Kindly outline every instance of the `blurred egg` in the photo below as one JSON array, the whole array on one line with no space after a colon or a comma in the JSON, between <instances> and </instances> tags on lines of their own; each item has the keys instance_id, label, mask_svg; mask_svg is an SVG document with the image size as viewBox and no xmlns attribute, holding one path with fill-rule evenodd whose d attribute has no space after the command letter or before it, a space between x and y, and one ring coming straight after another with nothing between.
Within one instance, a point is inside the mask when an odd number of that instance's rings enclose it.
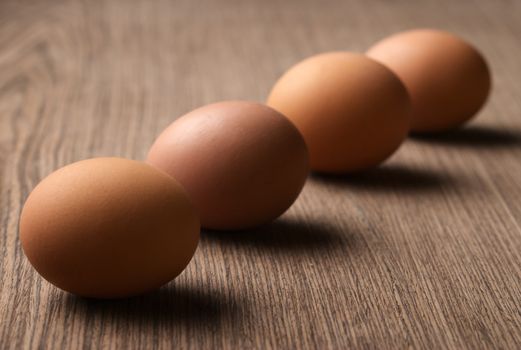
<instances>
[{"instance_id":1,"label":"blurred egg","mask_svg":"<svg viewBox=\"0 0 521 350\"><path fill-rule=\"evenodd\" d=\"M208 105L197 109L185 115L174 122L159 136L149 151L147 162L163 170L178 180L187 190L200 214L202 226L210 229L221 230L232 230L249 228L271 221L288 209L300 193L308 173L308 155L305 143L295 126L280 113L262 104L239 101L227 101Z\"/></svg>"},{"instance_id":2,"label":"blurred egg","mask_svg":"<svg viewBox=\"0 0 521 350\"><path fill-rule=\"evenodd\" d=\"M74 163L55 171L38 184L26 201L20 219L20 238L23 249L30 262L45 279L62 289L81 296L103 298L111 298L133 296L153 290L168 282L180 274L192 258L199 239L199 221L182 187L170 176L144 163L118 158L95 158Z\"/></svg>"},{"instance_id":3,"label":"blurred egg","mask_svg":"<svg viewBox=\"0 0 521 350\"><path fill-rule=\"evenodd\" d=\"M267 100L267 104L287 116L297 127L305 138L310 154L311 169L318 172L343 173L366 169L378 165L391 155L400 145L408 133L410 104L406 89L397 77L387 68L381 64L360 54L344 52L331 52L310 57L292 67L276 82Z\"/></svg>"},{"instance_id":4,"label":"blurred egg","mask_svg":"<svg viewBox=\"0 0 521 350\"><path fill-rule=\"evenodd\" d=\"M459 126L474 116L485 103L491 86L490 72L486 62L481 54L468 43L454 35L443 31L425 29L402 32L388 37L377 43L367 51L367 55L383 63L396 73L405 84L411 97L412 105L412 124L411 128L413 132L433 132L446 130Z\"/></svg>"}]
</instances>

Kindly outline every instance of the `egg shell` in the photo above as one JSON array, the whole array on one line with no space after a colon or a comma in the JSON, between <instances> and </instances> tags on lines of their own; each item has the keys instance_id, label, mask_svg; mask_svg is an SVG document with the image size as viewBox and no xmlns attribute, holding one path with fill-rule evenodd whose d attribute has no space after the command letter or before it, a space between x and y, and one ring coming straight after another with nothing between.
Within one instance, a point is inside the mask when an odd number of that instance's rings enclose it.
<instances>
[{"instance_id":1,"label":"egg shell","mask_svg":"<svg viewBox=\"0 0 521 350\"><path fill-rule=\"evenodd\" d=\"M279 112L259 103L240 101L226 101L201 107L179 118L163 131L152 146L148 154L147 162L163 170L178 180L187 190L200 214L202 226L209 229L220 230L240 230L260 225L275 219L288 209L298 196L305 182L309 169L308 154L304 140L293 124Z\"/></svg>"},{"instance_id":2,"label":"egg shell","mask_svg":"<svg viewBox=\"0 0 521 350\"><path fill-rule=\"evenodd\" d=\"M47 280L62 289L81 296L101 298L113 298L133 296L153 290L170 281L182 272L194 254L199 238L199 221L183 188L172 178L163 172L144 163L120 158L95 158L74 163L55 171L38 184L29 196L23 208L20 220L20 238L24 252L35 269Z\"/></svg>"},{"instance_id":3,"label":"egg shell","mask_svg":"<svg viewBox=\"0 0 521 350\"><path fill-rule=\"evenodd\" d=\"M473 46L453 34L438 30L422 29L398 33L382 40L374 45L367 51L367 55L386 65L397 74L406 86L411 97L412 103L412 131L418 133L426 133L443 131L458 127L476 115L485 103L491 87L491 80L490 71L484 58Z\"/></svg>"},{"instance_id":4,"label":"egg shell","mask_svg":"<svg viewBox=\"0 0 521 350\"><path fill-rule=\"evenodd\" d=\"M405 88L396 75L383 65L360 54L345 52L329 52L310 57L293 66L276 82L267 100L267 104L287 116L297 127L305 138L310 154L311 169L317 172L334 173L344 173L364 170L380 164L397 150L409 131L410 102Z\"/></svg>"}]
</instances>

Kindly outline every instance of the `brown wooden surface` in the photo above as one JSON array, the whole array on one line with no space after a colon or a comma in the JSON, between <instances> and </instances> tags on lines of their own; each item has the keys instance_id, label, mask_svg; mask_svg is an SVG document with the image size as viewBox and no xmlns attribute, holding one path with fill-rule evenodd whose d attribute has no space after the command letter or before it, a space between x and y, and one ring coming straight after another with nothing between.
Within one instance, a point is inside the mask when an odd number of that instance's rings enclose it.
<instances>
[{"instance_id":1,"label":"brown wooden surface","mask_svg":"<svg viewBox=\"0 0 521 350\"><path fill-rule=\"evenodd\" d=\"M16 1L0 0L0 348L87 348L306 348L520 348L521 339L521 1L240 1L143 1ZM279 221L257 231L238 234L205 234L190 266L176 281L150 296L113 302L84 300L60 291L38 277L21 252L17 234L19 211L30 190L47 174L60 166L89 157L111 155L141 159L160 130L181 114L200 105L224 99L263 100L276 78L294 62L319 51L343 49L362 51L377 39L398 30L421 26L437 27L457 32L480 48L489 60L494 76L494 92L487 106L468 128L439 138L410 139L386 165L368 174L346 178L311 177L298 201Z\"/></svg>"}]
</instances>

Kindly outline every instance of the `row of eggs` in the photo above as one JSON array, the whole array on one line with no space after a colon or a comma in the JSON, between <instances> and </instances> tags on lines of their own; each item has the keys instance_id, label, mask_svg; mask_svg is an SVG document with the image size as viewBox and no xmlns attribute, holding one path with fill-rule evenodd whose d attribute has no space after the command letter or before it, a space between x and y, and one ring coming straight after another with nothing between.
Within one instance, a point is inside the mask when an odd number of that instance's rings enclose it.
<instances>
[{"instance_id":1,"label":"row of eggs","mask_svg":"<svg viewBox=\"0 0 521 350\"><path fill-rule=\"evenodd\" d=\"M176 277L189 263L198 245L200 226L216 230L240 230L263 224L277 218L293 204L305 183L309 170L331 173L344 173L362 170L378 165L395 152L410 132L437 132L456 127L472 117L484 104L490 88L490 73L482 56L468 43L449 33L433 30L413 30L388 37L375 45L364 55L345 52L324 53L304 60L287 71L274 86L265 105L251 102L231 101L208 105L195 110L176 120L158 138L149 151L146 163L120 158L97 158L77 162L55 171L36 186L25 203L20 220L20 240L29 261L44 278L66 291L88 297L111 298L141 294L159 287Z\"/></svg>"}]
</instances>

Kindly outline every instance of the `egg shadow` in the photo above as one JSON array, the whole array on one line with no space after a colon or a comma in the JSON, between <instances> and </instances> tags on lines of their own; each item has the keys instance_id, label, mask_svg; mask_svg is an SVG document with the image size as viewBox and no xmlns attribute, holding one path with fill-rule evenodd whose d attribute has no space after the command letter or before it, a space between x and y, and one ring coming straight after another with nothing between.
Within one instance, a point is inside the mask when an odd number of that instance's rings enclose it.
<instances>
[{"instance_id":1,"label":"egg shadow","mask_svg":"<svg viewBox=\"0 0 521 350\"><path fill-rule=\"evenodd\" d=\"M439 189L443 186L454 185L457 181L448 174L426 169L411 168L398 164L385 164L379 167L356 173L341 175L334 175L318 173L311 174L311 179L316 182L336 186L349 188L354 190L359 189L374 191L395 191L407 192L434 191Z\"/></svg>"},{"instance_id":2,"label":"egg shadow","mask_svg":"<svg viewBox=\"0 0 521 350\"><path fill-rule=\"evenodd\" d=\"M202 242L218 242L222 244L227 244L259 250L268 250L275 253L300 252L320 251L325 250L330 251L337 248L348 246L352 248L357 244L356 235L333 227L329 224L308 220L302 221L283 217L263 226L254 229L237 231L219 231L204 229L201 236Z\"/></svg>"},{"instance_id":3,"label":"egg shadow","mask_svg":"<svg viewBox=\"0 0 521 350\"><path fill-rule=\"evenodd\" d=\"M96 299L86 298L63 292L67 310L73 310L87 320L96 317L118 322L146 324L151 327L156 327L160 325L172 326L179 325L187 326L191 328L202 328L217 327L224 323L231 324L244 314L245 310L242 303L228 295L224 295L221 291L201 286L193 287L179 286L174 283L170 284L153 292L140 296L122 299Z\"/></svg>"},{"instance_id":4,"label":"egg shadow","mask_svg":"<svg viewBox=\"0 0 521 350\"><path fill-rule=\"evenodd\" d=\"M433 144L438 144L461 148L467 147L480 148L501 148L505 147L521 146L521 133L516 130L496 128L476 125L469 126L440 133L418 134L411 134L411 138L416 141Z\"/></svg>"}]
</instances>

